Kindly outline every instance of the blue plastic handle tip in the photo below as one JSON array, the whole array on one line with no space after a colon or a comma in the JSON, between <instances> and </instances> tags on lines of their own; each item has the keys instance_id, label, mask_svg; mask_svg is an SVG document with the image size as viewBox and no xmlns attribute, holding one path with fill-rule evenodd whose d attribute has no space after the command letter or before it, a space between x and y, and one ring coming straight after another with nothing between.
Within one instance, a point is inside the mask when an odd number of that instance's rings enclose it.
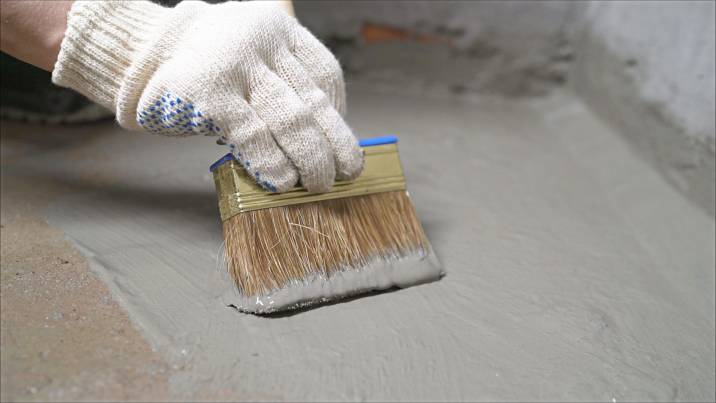
<instances>
[{"instance_id":1,"label":"blue plastic handle tip","mask_svg":"<svg viewBox=\"0 0 716 403\"><path fill-rule=\"evenodd\" d=\"M359 139L359 144L361 147L378 146L376 145L392 144L397 143L398 139L397 136L391 135L386 135L388 136L383 136L364 139Z\"/></svg>"}]
</instances>

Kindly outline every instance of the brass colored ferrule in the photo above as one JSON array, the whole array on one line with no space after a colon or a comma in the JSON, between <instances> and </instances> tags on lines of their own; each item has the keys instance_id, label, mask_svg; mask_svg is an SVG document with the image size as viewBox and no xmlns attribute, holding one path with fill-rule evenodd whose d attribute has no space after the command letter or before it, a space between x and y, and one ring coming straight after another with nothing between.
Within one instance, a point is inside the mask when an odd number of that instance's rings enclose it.
<instances>
[{"instance_id":1,"label":"brass colored ferrule","mask_svg":"<svg viewBox=\"0 0 716 403\"><path fill-rule=\"evenodd\" d=\"M310 193L302 186L297 186L284 193L272 193L262 188L249 176L241 165L234 159L224 163L213 171L219 206L222 222L237 214L248 211L356 196L385 192L402 190L406 189L405 180L398 154L397 143L364 147L364 169L359 177L351 181L337 181L329 192L320 194Z\"/></svg>"}]
</instances>

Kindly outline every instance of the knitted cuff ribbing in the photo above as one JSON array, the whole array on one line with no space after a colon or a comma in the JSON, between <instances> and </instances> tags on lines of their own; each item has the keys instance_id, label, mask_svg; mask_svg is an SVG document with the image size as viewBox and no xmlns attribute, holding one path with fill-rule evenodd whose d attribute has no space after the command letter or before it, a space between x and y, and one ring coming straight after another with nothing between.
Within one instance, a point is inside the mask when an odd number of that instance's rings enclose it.
<instances>
[{"instance_id":1,"label":"knitted cuff ribbing","mask_svg":"<svg viewBox=\"0 0 716 403\"><path fill-rule=\"evenodd\" d=\"M67 27L58 57L52 73L52 80L55 84L73 89L111 110L118 109L117 97L131 64L152 39L167 9L146 1L128 1L75 1L68 15Z\"/></svg>"}]
</instances>

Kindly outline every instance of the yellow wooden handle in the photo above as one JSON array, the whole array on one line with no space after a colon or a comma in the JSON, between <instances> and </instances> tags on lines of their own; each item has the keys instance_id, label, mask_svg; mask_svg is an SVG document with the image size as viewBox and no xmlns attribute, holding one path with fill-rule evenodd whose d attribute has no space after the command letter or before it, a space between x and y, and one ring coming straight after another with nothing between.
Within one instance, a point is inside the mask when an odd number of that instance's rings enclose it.
<instances>
[{"instance_id":1,"label":"yellow wooden handle","mask_svg":"<svg viewBox=\"0 0 716 403\"><path fill-rule=\"evenodd\" d=\"M225 221L237 214L254 210L365 195L406 189L405 179L398 153L397 144L382 144L363 148L365 160L364 168L360 176L352 181L336 181L332 189L328 193L316 194L310 193L303 187L298 185L284 193L270 193L255 182L236 160L232 159L213 169L213 175L219 201L219 208L222 221Z\"/></svg>"}]
</instances>

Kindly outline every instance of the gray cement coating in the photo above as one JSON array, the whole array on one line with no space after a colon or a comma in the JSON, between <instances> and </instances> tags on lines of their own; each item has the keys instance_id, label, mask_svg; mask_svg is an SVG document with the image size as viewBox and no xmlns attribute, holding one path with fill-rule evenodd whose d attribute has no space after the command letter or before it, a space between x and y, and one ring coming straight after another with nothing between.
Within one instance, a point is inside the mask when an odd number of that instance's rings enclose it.
<instances>
[{"instance_id":1,"label":"gray cement coating","mask_svg":"<svg viewBox=\"0 0 716 403\"><path fill-rule=\"evenodd\" d=\"M236 307L241 312L260 314L272 314L311 307L332 302L362 294L388 290L392 288L405 288L438 280L444 275L443 269L432 251L413 251L399 257L376 258L361 266L351 267L332 273L330 277L317 274L292 282L277 290L249 296L241 294L237 289L228 289L223 298L225 305Z\"/></svg>"},{"instance_id":2,"label":"gray cement coating","mask_svg":"<svg viewBox=\"0 0 716 403\"><path fill-rule=\"evenodd\" d=\"M128 133L105 124L70 130L6 124L4 130L29 131L26 142L19 136L4 146L3 175L32 175L63 184L72 191L52 199L46 212L50 224L63 230L88 259L90 266L105 282L153 347L181 371L170 375L172 397L256 400L608 400L714 400L714 302L715 219L688 201L647 164L635 156L619 135L594 117L578 100L564 94L530 101L400 96L351 88L348 121L359 135L397 134L411 197L436 253L448 274L441 281L322 307L287 316L267 318L239 313L221 300L229 281L216 266L221 234L209 164L224 152L205 138L175 139Z\"/></svg>"}]
</instances>

